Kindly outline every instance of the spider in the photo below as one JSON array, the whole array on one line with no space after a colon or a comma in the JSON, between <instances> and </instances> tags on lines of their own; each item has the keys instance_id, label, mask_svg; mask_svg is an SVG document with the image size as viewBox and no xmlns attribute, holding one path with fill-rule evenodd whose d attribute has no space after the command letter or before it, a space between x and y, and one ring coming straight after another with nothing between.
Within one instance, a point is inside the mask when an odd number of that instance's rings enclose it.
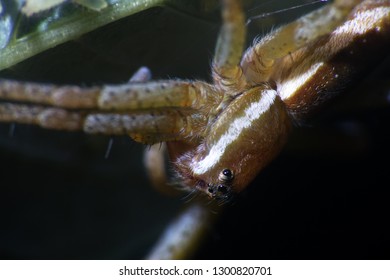
<instances>
[{"instance_id":1,"label":"spider","mask_svg":"<svg viewBox=\"0 0 390 280\"><path fill-rule=\"evenodd\" d=\"M291 34L297 21L258 41L247 51L240 62L244 39L244 17L236 1L224 1L224 23L213 64L213 84L185 81L165 81L131 84L101 88L85 89L65 87L57 88L35 84L22 84L4 80L1 89L2 99L34 103L38 105L3 104L1 116L5 121L17 121L37 124L47 128L77 130L82 129L90 133L128 134L137 141L148 144L167 142L170 157L175 164L179 183L190 189L196 189L218 200L228 200L235 193L242 191L258 172L277 155L285 142L292 122L298 122L316 110L328 93L333 93L346 85L342 83L352 78L361 62L354 55L352 60L340 61L334 60L342 54L355 51L355 42L363 32L363 42L369 34L383 43L367 46L374 53L380 55L384 45L388 45L388 26L389 10L387 1L377 2L364 1L351 14L351 20L343 24L344 18L356 3L344 6L337 3L317 11L315 17L311 15L300 20L304 23L310 20L318 29L304 30L302 37L278 37L277 33ZM351 22L362 24L362 28L346 35L343 31L351 29ZM318 74L324 67L321 77L325 81L318 81ZM94 96L82 101L89 91ZM341 39L345 39L346 45L336 45ZM264 50L266 54L262 60L257 59ZM131 110L130 114L121 114L120 110ZM318 95L314 96L307 89L314 89ZM122 95L129 90L131 98ZM352 70L347 65L358 63ZM341 24L334 33L327 34ZM96 106L98 95L101 102ZM275 50L274 45L283 47ZM44 95L37 94L43 90ZM29 95L30 89L34 94ZM259 161L259 154L263 155Z\"/></svg>"},{"instance_id":2,"label":"spider","mask_svg":"<svg viewBox=\"0 0 390 280\"><path fill-rule=\"evenodd\" d=\"M354 9L355 2L348 3L338 2L279 29L258 41L242 55L245 36L245 18L239 1L223 1L223 24L212 66L213 83L172 80L88 88L72 87L56 87L52 85L26 84L2 80L0 95L3 99L42 104L28 106L9 103L1 105L1 120L31 123L47 128L66 130L82 130L87 133L128 134L136 141L146 144L166 142L170 158L176 171L178 184L189 190L198 190L215 199L225 200L244 189L254 178L279 152L286 141L291 124L310 114L342 87L373 59L367 61L362 54L372 52L382 59L383 46L388 44L389 10L387 1L364 1ZM345 23L335 29L350 12L350 17ZM304 24L309 22L317 28L309 28ZM41 105L53 106L48 108Z\"/></svg>"}]
</instances>

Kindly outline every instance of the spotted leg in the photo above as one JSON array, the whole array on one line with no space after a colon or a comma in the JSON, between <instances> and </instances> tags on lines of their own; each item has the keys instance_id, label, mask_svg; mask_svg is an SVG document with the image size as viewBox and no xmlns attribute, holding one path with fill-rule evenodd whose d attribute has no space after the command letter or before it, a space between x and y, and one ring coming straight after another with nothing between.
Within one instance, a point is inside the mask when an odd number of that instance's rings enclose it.
<instances>
[{"instance_id":1,"label":"spotted leg","mask_svg":"<svg viewBox=\"0 0 390 280\"><path fill-rule=\"evenodd\" d=\"M255 85L269 80L272 73L278 69L279 65L277 65L278 59L284 57L303 46L312 40L330 32L337 26L341 24L352 9L361 1L357 0L348 0L350 1L339 0L327 5L275 30L262 38L255 41L254 46L247 51L242 58L241 65L244 75L251 85Z\"/></svg>"},{"instance_id":2,"label":"spotted leg","mask_svg":"<svg viewBox=\"0 0 390 280\"><path fill-rule=\"evenodd\" d=\"M0 85L0 98L7 102L0 102L0 121L33 124L46 128L65 130L82 130L88 133L117 134L128 134L139 142L149 144L167 141L184 139L192 134L202 134L209 108L220 101L222 95L214 94L213 87L201 82L179 81L162 81L143 83L138 82L126 84L100 87L84 88L73 86L61 86L47 85L1 80ZM196 121L191 114L196 111ZM205 103L210 107L201 105Z\"/></svg>"},{"instance_id":3,"label":"spotted leg","mask_svg":"<svg viewBox=\"0 0 390 280\"><path fill-rule=\"evenodd\" d=\"M223 21L217 42L213 64L213 77L216 84L228 91L230 86L240 84L244 85L245 81L239 82L242 77L242 71L239 64L244 48L246 31L245 22L245 17L241 5L241 1L233 0L224 0L222 3L222 19Z\"/></svg>"},{"instance_id":4,"label":"spotted leg","mask_svg":"<svg viewBox=\"0 0 390 280\"><path fill-rule=\"evenodd\" d=\"M329 33L309 43L287 56L279 60L276 64L277 71L273 72L272 79L276 82L279 94L290 114L296 119L308 118L312 114L317 112L320 107L353 82L358 79L388 55L387 51L390 47L390 1L381 1L367 0L356 6L347 18L345 22Z\"/></svg>"}]
</instances>

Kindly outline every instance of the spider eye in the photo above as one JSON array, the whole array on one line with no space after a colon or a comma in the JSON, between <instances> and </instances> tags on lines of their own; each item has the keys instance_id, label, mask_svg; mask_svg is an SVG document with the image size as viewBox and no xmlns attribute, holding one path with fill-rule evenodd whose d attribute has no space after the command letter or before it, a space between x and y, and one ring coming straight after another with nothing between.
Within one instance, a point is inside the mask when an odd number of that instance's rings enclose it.
<instances>
[{"instance_id":1,"label":"spider eye","mask_svg":"<svg viewBox=\"0 0 390 280\"><path fill-rule=\"evenodd\" d=\"M228 188L227 187L223 185L219 185L218 187L218 191L223 194L226 194L228 192Z\"/></svg>"},{"instance_id":2,"label":"spider eye","mask_svg":"<svg viewBox=\"0 0 390 280\"><path fill-rule=\"evenodd\" d=\"M229 169L225 169L223 170L222 170L219 176L219 180L222 182L228 182L232 180L234 176L233 177L233 172Z\"/></svg>"}]
</instances>

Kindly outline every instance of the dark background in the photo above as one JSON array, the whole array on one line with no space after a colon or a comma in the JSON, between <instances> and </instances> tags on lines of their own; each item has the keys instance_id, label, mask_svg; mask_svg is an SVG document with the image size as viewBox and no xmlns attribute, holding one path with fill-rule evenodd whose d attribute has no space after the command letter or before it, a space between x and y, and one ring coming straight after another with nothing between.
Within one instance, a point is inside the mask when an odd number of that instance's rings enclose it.
<instances>
[{"instance_id":1,"label":"dark background","mask_svg":"<svg viewBox=\"0 0 390 280\"><path fill-rule=\"evenodd\" d=\"M389 89L389 60L384 63L315 120L311 120L295 130L287 147L277 159L261 173L246 191L226 210L216 225L210 225L208 236L194 258L213 259L389 259L390 245L387 223L390 212L389 201ZM110 137L51 131L24 125L0 124L0 258L9 259L136 259L143 258L161 233L164 227L187 202L182 198L169 198L153 190L148 182L142 161L142 146L133 142L127 137L114 137L112 149L107 160L105 156ZM194 17L165 8L156 8L111 24L77 40L47 51L1 73L2 77L64 84L73 83L84 85L125 82L139 66L145 65L151 68L155 78L173 78L208 79L209 67L218 30L218 19L212 20ZM270 27L252 25L253 33L262 34ZM279 19L271 17L263 20L272 25Z\"/></svg>"}]
</instances>

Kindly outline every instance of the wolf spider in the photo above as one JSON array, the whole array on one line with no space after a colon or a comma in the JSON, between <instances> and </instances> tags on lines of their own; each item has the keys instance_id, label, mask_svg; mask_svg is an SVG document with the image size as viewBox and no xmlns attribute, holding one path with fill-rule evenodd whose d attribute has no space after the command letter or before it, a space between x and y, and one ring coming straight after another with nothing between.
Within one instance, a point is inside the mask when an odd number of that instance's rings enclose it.
<instances>
[{"instance_id":1,"label":"wolf spider","mask_svg":"<svg viewBox=\"0 0 390 280\"><path fill-rule=\"evenodd\" d=\"M373 64L383 57L389 45L390 5L388 1L337 1L280 28L254 42L253 46L244 52L245 30L245 19L239 1L225 0L223 4L223 25L220 33L212 66L212 82L170 80L151 82L142 82L86 88L71 86L58 86L16 82L7 80L1 81L0 98L4 100L0 106L0 121L17 122L39 125L45 128L65 130L82 130L87 133L128 134L136 141L146 144L165 142L177 176L172 183L187 189L200 191L212 198L221 201L229 200L234 194L241 192L268 163L277 156L285 143L292 126L315 113L325 103Z\"/></svg>"}]
</instances>

